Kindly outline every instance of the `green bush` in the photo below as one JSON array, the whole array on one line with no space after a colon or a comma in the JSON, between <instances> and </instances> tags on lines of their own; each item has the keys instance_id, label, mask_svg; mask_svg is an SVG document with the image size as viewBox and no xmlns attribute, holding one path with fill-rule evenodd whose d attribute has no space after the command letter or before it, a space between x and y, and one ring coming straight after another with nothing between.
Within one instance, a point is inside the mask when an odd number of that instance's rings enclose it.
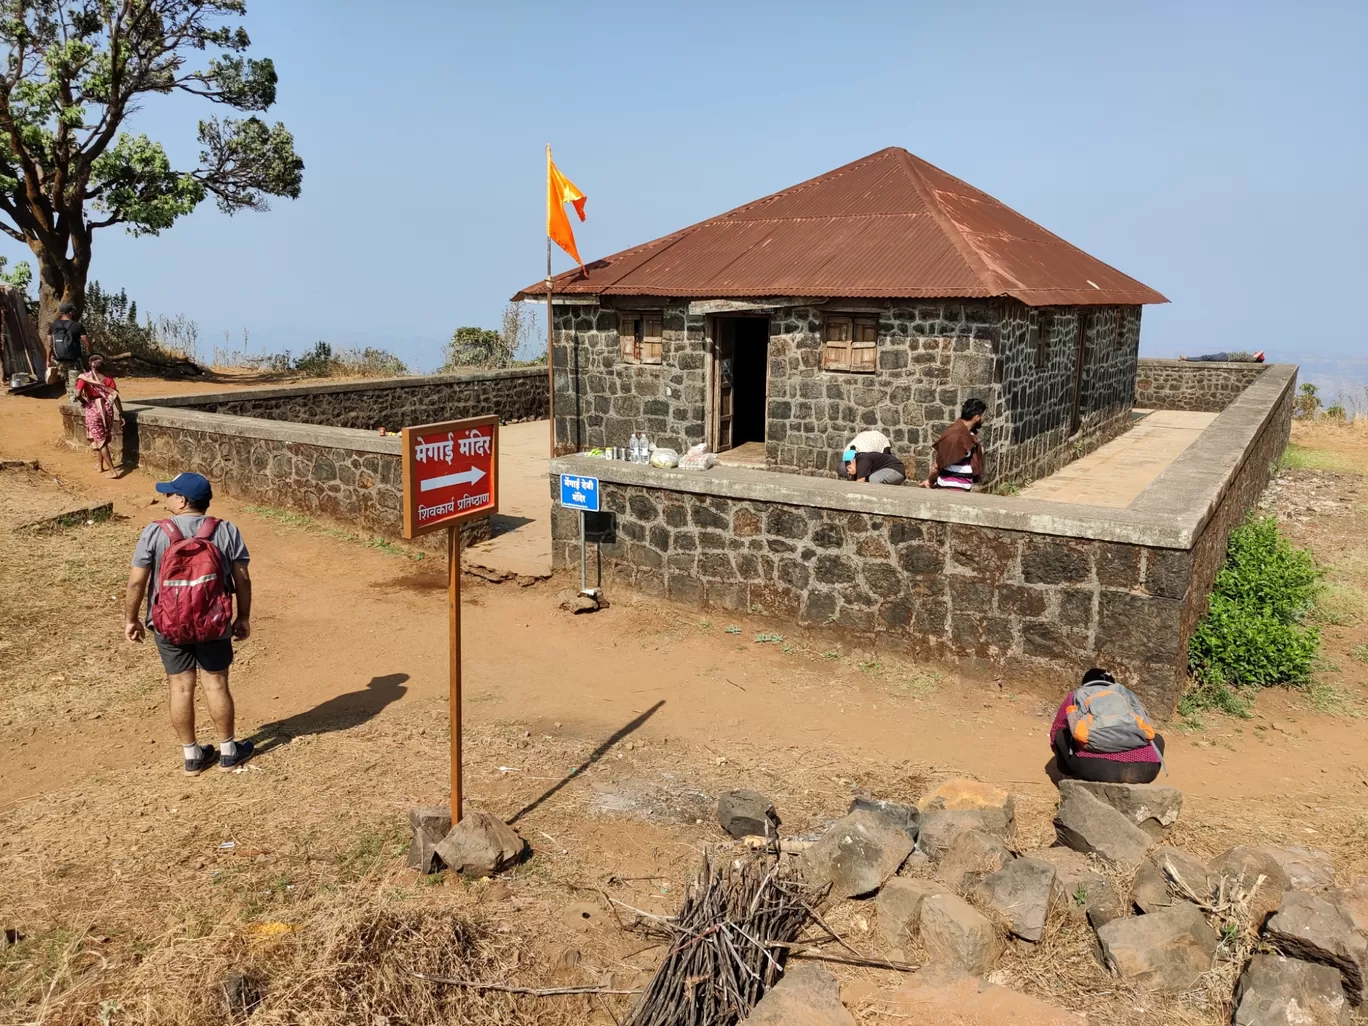
<instances>
[{"instance_id":1,"label":"green bush","mask_svg":"<svg viewBox=\"0 0 1368 1026\"><path fill-rule=\"evenodd\" d=\"M1190 671L1197 685L1196 691L1211 698L1207 706L1221 706L1233 699L1226 689L1281 685L1303 686L1309 683L1319 649L1319 630L1306 622L1320 589L1321 571L1308 551L1296 548L1279 530L1273 517L1250 520L1231 533L1224 565L1217 575L1208 612L1192 636L1189 652Z\"/></svg>"},{"instance_id":2,"label":"green bush","mask_svg":"<svg viewBox=\"0 0 1368 1026\"><path fill-rule=\"evenodd\" d=\"M333 350L330 344L319 340L312 349L294 359L293 367L295 371L316 377L341 376L384 377L404 376L409 372L406 365L396 356L386 350L375 348Z\"/></svg>"}]
</instances>

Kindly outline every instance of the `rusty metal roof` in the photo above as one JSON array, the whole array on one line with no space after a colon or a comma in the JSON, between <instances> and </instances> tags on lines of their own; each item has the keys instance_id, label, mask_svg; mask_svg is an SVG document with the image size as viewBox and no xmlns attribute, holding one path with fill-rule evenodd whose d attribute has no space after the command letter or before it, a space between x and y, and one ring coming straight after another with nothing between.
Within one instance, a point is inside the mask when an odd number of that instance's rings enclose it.
<instances>
[{"instance_id":1,"label":"rusty metal roof","mask_svg":"<svg viewBox=\"0 0 1368 1026\"><path fill-rule=\"evenodd\" d=\"M1166 297L1076 248L990 196L900 148L890 147L810 180L650 242L619 252L554 278L556 295L621 295L708 298L758 297L935 298L1013 297L1030 306L1165 303ZM546 294L543 281L518 292L517 300Z\"/></svg>"}]
</instances>

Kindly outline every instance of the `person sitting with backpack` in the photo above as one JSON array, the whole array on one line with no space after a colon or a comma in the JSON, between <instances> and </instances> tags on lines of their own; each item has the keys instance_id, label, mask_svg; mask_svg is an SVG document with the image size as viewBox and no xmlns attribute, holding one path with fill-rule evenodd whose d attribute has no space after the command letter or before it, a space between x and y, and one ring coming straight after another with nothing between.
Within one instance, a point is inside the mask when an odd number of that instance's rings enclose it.
<instances>
[{"instance_id":1,"label":"person sitting with backpack","mask_svg":"<svg viewBox=\"0 0 1368 1026\"><path fill-rule=\"evenodd\" d=\"M236 525L206 515L212 496L211 482L197 473L182 473L171 481L156 484L156 491L164 496L172 517L149 524L141 534L134 553L125 602L126 638L132 642L141 642L150 626L168 678L172 724L182 743L184 773L196 776L216 762L225 771L244 764L253 754L253 743L235 739L235 710L227 676L233 659L232 639L244 640L250 635L251 587L248 550ZM222 740L218 750L198 744L195 727L194 691L202 681L210 714ZM139 612L145 592L148 597L145 623ZM232 616L235 595L238 615Z\"/></svg>"},{"instance_id":2,"label":"person sitting with backpack","mask_svg":"<svg viewBox=\"0 0 1368 1026\"><path fill-rule=\"evenodd\" d=\"M75 305L65 301L59 308L59 319L53 322L49 331L46 357L48 367L57 371L65 381L67 400L74 401L77 395L77 378L85 368L85 351L89 344L89 339L81 322L74 319Z\"/></svg>"},{"instance_id":3,"label":"person sitting with backpack","mask_svg":"<svg viewBox=\"0 0 1368 1026\"><path fill-rule=\"evenodd\" d=\"M1084 674L1079 688L1069 694L1059 708L1050 730L1051 744L1062 776L1091 781L1114 783L1152 783L1163 766L1164 738L1156 732L1142 702L1131 690L1118 683L1112 674L1100 668L1091 668Z\"/></svg>"}]
</instances>

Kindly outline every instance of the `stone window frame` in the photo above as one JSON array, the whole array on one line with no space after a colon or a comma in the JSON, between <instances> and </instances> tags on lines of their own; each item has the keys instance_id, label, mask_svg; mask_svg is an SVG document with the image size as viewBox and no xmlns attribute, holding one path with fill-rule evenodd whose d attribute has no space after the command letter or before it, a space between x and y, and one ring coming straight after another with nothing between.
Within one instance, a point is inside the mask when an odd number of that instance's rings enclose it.
<instances>
[{"instance_id":1,"label":"stone window frame","mask_svg":"<svg viewBox=\"0 0 1368 1026\"><path fill-rule=\"evenodd\" d=\"M1031 324L1029 342L1034 354L1034 369L1043 370L1049 365L1050 344L1053 339L1056 318L1054 312L1039 311Z\"/></svg>"},{"instance_id":2,"label":"stone window frame","mask_svg":"<svg viewBox=\"0 0 1368 1026\"><path fill-rule=\"evenodd\" d=\"M618 333L621 357L624 362L646 365L661 365L663 361L663 311L656 310L618 311Z\"/></svg>"},{"instance_id":3,"label":"stone window frame","mask_svg":"<svg viewBox=\"0 0 1368 1026\"><path fill-rule=\"evenodd\" d=\"M879 317L859 314L828 313L824 315L822 370L837 372L871 374L876 372Z\"/></svg>"}]
</instances>

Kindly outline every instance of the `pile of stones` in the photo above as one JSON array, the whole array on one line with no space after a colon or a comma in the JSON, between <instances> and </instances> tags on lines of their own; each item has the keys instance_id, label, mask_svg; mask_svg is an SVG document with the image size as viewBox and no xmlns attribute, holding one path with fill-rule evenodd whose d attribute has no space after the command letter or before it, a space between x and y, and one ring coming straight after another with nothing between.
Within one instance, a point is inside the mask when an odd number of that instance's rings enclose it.
<instances>
[{"instance_id":1,"label":"pile of stones","mask_svg":"<svg viewBox=\"0 0 1368 1026\"><path fill-rule=\"evenodd\" d=\"M977 781L957 779L942 783L913 806L863 798L798 856L810 883L829 886L832 897L872 901L876 932L890 949L919 942L938 970L979 977L990 974L1009 944L1039 944L1053 915L1071 915L1090 924L1096 957L1113 975L1142 990L1174 996L1234 976L1211 971L1241 960L1233 998L1235 1026L1281 1026L1346 1023L1363 1000L1368 966L1368 878L1338 887L1331 857L1321 852L1281 846L1237 846L1207 863L1165 842L1182 809L1182 793L1172 787L1061 781L1054 847L1018 851L1014 799L1007 791ZM732 792L719 803L719 821L728 832L778 838L779 819L768 799L754 792Z\"/></svg>"}]
</instances>

